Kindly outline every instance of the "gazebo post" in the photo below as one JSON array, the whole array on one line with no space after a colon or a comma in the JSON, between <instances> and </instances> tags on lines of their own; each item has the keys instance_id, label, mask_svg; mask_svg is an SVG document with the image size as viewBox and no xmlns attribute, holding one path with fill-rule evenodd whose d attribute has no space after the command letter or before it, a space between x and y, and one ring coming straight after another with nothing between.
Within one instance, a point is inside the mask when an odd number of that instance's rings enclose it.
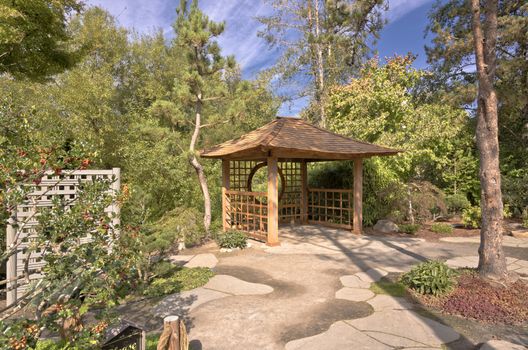
<instances>
[{"instance_id":1,"label":"gazebo post","mask_svg":"<svg viewBox=\"0 0 528 350\"><path fill-rule=\"evenodd\" d=\"M353 201L353 211L354 209L353 218L353 232L357 234L362 234L362 218L363 220L362 211L362 200L363 172L362 159L358 158L353 161L353 178L354 182Z\"/></svg>"},{"instance_id":2,"label":"gazebo post","mask_svg":"<svg viewBox=\"0 0 528 350\"><path fill-rule=\"evenodd\" d=\"M222 223L223 231L226 231L231 228L230 222L231 222L229 215L230 211L229 204L230 206L229 200L228 202L226 191L230 189L230 161L223 158L222 163Z\"/></svg>"},{"instance_id":3,"label":"gazebo post","mask_svg":"<svg viewBox=\"0 0 528 350\"><path fill-rule=\"evenodd\" d=\"M308 224L308 183L307 164L306 160L302 160L300 169L301 171L301 224Z\"/></svg>"},{"instance_id":4,"label":"gazebo post","mask_svg":"<svg viewBox=\"0 0 528 350\"><path fill-rule=\"evenodd\" d=\"M267 227L267 245L271 246L275 246L279 245L278 234L278 170L277 157L267 156L268 180L268 197L267 212L268 216Z\"/></svg>"}]
</instances>

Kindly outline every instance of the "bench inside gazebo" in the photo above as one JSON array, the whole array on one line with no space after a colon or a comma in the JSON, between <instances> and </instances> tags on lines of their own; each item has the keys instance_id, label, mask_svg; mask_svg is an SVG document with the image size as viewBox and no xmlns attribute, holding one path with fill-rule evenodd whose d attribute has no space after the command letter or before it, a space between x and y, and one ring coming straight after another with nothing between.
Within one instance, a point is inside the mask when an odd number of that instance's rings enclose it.
<instances>
[{"instance_id":1,"label":"bench inside gazebo","mask_svg":"<svg viewBox=\"0 0 528 350\"><path fill-rule=\"evenodd\" d=\"M201 157L222 159L222 218L224 230L235 229L245 231L250 237L263 241L272 246L279 244L279 223L318 224L347 229L352 229L354 233L362 234L362 187L363 159L374 156L384 156L398 154L397 150L355 140L317 127L297 118L279 117L273 121L236 139L231 140L202 151ZM309 188L308 183L307 163L312 162L352 160L354 164L353 173L353 189L331 189ZM259 170L267 168L267 190L259 192L255 185Z\"/></svg>"}]
</instances>

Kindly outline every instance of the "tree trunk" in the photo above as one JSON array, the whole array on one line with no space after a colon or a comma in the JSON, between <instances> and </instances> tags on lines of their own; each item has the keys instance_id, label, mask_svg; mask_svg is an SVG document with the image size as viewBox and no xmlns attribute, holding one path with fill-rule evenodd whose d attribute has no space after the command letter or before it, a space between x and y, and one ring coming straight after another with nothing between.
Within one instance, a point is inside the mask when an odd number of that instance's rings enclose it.
<instances>
[{"instance_id":1,"label":"tree trunk","mask_svg":"<svg viewBox=\"0 0 528 350\"><path fill-rule=\"evenodd\" d=\"M200 186L204 199L204 227L208 235L210 229L211 221L211 201L206 178L203 167L199 162L195 154L195 149L196 143L198 139L201 126L201 122L202 98L201 93L197 95L195 122L195 128L191 140L190 147L189 145L190 154L189 161L191 165L195 170L197 174Z\"/></svg>"},{"instance_id":2,"label":"tree trunk","mask_svg":"<svg viewBox=\"0 0 528 350\"><path fill-rule=\"evenodd\" d=\"M316 53L317 75L317 91L316 95L319 106L320 120L321 127L326 127L326 119L324 101L325 92L324 79L324 74L323 49L320 42L320 13L319 0L315 0L315 47Z\"/></svg>"},{"instance_id":3,"label":"tree trunk","mask_svg":"<svg viewBox=\"0 0 528 350\"><path fill-rule=\"evenodd\" d=\"M473 16L473 30L478 82L477 131L476 129L477 144L480 156L481 208L482 213L481 236L481 243L479 249L479 273L486 278L498 281L506 281L508 276L504 251L502 246L503 220L503 208L499 162L498 123L498 110L497 97L493 83L495 78L496 60L497 20L498 0L486 0L484 4L484 33L481 24L480 4L478 0L471 0Z\"/></svg>"}]
</instances>

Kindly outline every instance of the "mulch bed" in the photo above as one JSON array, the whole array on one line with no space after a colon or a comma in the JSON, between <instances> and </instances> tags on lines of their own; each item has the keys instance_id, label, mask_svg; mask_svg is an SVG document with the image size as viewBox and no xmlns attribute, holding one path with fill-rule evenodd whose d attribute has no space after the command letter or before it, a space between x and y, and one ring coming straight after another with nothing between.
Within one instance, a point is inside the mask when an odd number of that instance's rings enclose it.
<instances>
[{"instance_id":1,"label":"mulch bed","mask_svg":"<svg viewBox=\"0 0 528 350\"><path fill-rule=\"evenodd\" d=\"M397 233L383 233L376 231L372 228L367 228L364 230L365 234L375 236L395 237L414 238L422 238L428 241L437 241L441 238L450 237L464 237L479 236L481 230L477 229L455 228L454 229L452 234L445 234L437 233L430 231L430 224L424 224L415 234Z\"/></svg>"},{"instance_id":2,"label":"mulch bed","mask_svg":"<svg viewBox=\"0 0 528 350\"><path fill-rule=\"evenodd\" d=\"M444 296L438 297L422 295L411 291L412 296L423 305L428 306L448 314L456 315L489 323L500 323L512 325L524 325L528 323L528 283L522 280L519 280L513 284L506 287L493 285L481 279L475 271L470 270L466 270L459 276L457 285L452 292Z\"/></svg>"}]
</instances>

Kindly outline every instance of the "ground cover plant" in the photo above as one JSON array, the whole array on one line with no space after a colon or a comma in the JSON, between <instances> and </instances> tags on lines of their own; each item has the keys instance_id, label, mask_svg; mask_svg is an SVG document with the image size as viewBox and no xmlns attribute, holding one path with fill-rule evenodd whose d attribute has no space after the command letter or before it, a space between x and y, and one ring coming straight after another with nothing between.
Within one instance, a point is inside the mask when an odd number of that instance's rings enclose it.
<instances>
[{"instance_id":1,"label":"ground cover plant","mask_svg":"<svg viewBox=\"0 0 528 350\"><path fill-rule=\"evenodd\" d=\"M235 230L231 230L224 233L220 234L217 238L218 245L222 248L229 249L238 248L242 249L247 247L247 238L246 234L240 231Z\"/></svg>"},{"instance_id":2,"label":"ground cover plant","mask_svg":"<svg viewBox=\"0 0 528 350\"><path fill-rule=\"evenodd\" d=\"M450 292L454 284L455 271L450 268L443 262L431 260L431 261L423 262L414 267L408 272L401 276L401 281L403 284L421 294L427 294L437 296Z\"/></svg>"},{"instance_id":3,"label":"ground cover plant","mask_svg":"<svg viewBox=\"0 0 528 350\"><path fill-rule=\"evenodd\" d=\"M413 235L420 229L420 225L418 224L400 224L399 226L398 224L399 231L405 233Z\"/></svg>"},{"instance_id":4,"label":"ground cover plant","mask_svg":"<svg viewBox=\"0 0 528 350\"><path fill-rule=\"evenodd\" d=\"M490 323L500 323L514 325L525 325L528 321L528 300L526 296L528 293L528 285L524 280L519 280L509 286L499 286L496 284L491 284L480 277L476 271L472 269L463 269L457 277L453 289L450 293L436 296L414 293L414 298L424 305L445 313Z\"/></svg>"},{"instance_id":5,"label":"ground cover plant","mask_svg":"<svg viewBox=\"0 0 528 350\"><path fill-rule=\"evenodd\" d=\"M406 287L401 282L397 281L394 282L392 281L382 279L382 280L372 283L370 287L371 291L377 294L384 294L396 297L402 297L406 295Z\"/></svg>"},{"instance_id":6,"label":"ground cover plant","mask_svg":"<svg viewBox=\"0 0 528 350\"><path fill-rule=\"evenodd\" d=\"M453 232L453 227L451 224L443 223L433 223L431 226L431 231L436 233L445 234L452 234Z\"/></svg>"},{"instance_id":7,"label":"ground cover plant","mask_svg":"<svg viewBox=\"0 0 528 350\"><path fill-rule=\"evenodd\" d=\"M214 276L214 272L210 269L205 267L196 267L190 268L174 266L174 267L162 275L154 278L145 289L143 293L148 296L156 297L179 292L194 289L204 285Z\"/></svg>"}]
</instances>

